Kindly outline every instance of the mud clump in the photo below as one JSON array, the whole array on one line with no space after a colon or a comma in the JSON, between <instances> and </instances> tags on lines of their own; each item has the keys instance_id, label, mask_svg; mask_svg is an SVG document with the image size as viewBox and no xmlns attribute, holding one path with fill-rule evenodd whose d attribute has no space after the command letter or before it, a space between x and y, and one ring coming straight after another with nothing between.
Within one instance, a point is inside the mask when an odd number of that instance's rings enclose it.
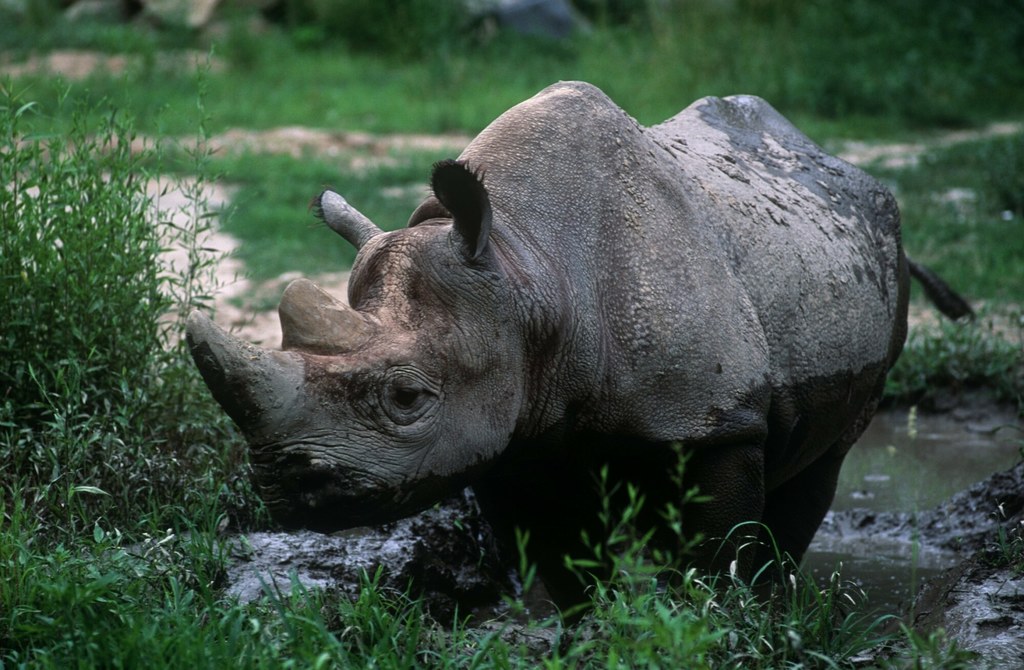
<instances>
[{"instance_id":1,"label":"mud clump","mask_svg":"<svg viewBox=\"0 0 1024 670\"><path fill-rule=\"evenodd\" d=\"M916 630L924 632L942 628L962 648L978 653L986 668L1013 670L1024 668L1024 573L1002 565L996 552L989 550L969 559L940 577L927 583L916 601L911 623Z\"/></svg>"},{"instance_id":2,"label":"mud clump","mask_svg":"<svg viewBox=\"0 0 1024 670\"><path fill-rule=\"evenodd\" d=\"M848 543L861 537L866 544L903 543L922 559L933 553L950 556L958 563L924 585L905 618L915 629L923 633L941 628L963 649L977 652L987 668L1017 669L1024 667L1024 557L1024 461L1012 468L995 473L933 508L915 514L878 512L858 509L829 513L818 534L827 541Z\"/></svg>"},{"instance_id":3,"label":"mud clump","mask_svg":"<svg viewBox=\"0 0 1024 670\"><path fill-rule=\"evenodd\" d=\"M829 512L818 532L822 538L857 538L868 537L876 541L884 539L896 542L916 543L921 549L943 552L954 552L964 557L982 551L997 534L1000 528L1011 528L1024 518L1024 461L1013 468L999 472L959 493L933 508L916 513L896 512L879 512L863 509L857 509Z\"/></svg>"},{"instance_id":4,"label":"mud clump","mask_svg":"<svg viewBox=\"0 0 1024 670\"><path fill-rule=\"evenodd\" d=\"M1001 472L955 496L946 504L930 512L924 520L922 535L968 555L967 559L938 578L926 583L911 612L911 623L919 632L941 628L963 648L978 653L987 668L1012 670L1024 667L1024 461L1011 469Z\"/></svg>"},{"instance_id":5,"label":"mud clump","mask_svg":"<svg viewBox=\"0 0 1024 670\"><path fill-rule=\"evenodd\" d=\"M268 593L291 593L294 582L357 598L363 572L372 576L380 568L379 588L411 594L436 621L451 621L455 613L496 611L504 595L522 595L507 556L502 554L488 524L482 517L470 489L418 515L379 527L354 529L329 535L312 532L258 532L229 537L233 561L227 573L227 593L245 601L254 601ZM963 649L978 652L989 668L1024 668L1024 578L1020 545L1024 536L1024 461L1011 469L998 472L931 509L913 514L852 510L830 513L818 534L827 537L913 544L918 555L941 553L960 563L924 585L905 620L924 633L941 627ZM551 630L511 626L502 635L527 636L513 640L541 651L552 647Z\"/></svg>"},{"instance_id":6,"label":"mud clump","mask_svg":"<svg viewBox=\"0 0 1024 670\"><path fill-rule=\"evenodd\" d=\"M409 595L421 600L426 611L439 621L451 620L456 611L464 612L498 603L502 595L516 592L513 577L501 555L489 525L482 519L471 491L467 490L420 514L381 526L357 528L328 535L310 531L282 532L256 532L230 537L232 562L227 574L227 593L244 601L255 601L269 592L289 594L295 581L306 588L329 589L352 598L357 598L363 572L372 577L381 568L380 588Z\"/></svg>"}]
</instances>

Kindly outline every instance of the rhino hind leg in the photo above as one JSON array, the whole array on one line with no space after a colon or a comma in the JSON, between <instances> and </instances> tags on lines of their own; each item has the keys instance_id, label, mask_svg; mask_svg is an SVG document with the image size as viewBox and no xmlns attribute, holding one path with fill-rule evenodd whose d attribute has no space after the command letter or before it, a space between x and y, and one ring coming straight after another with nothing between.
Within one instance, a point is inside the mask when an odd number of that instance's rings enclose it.
<instances>
[{"instance_id":1,"label":"rhino hind leg","mask_svg":"<svg viewBox=\"0 0 1024 670\"><path fill-rule=\"evenodd\" d=\"M764 524L773 536L763 541L755 561L755 568L760 569L780 557L789 556L799 564L833 502L841 468L846 455L873 419L881 394L881 382L872 399L867 402L851 426L829 448L824 454L796 475L767 494L763 517Z\"/></svg>"},{"instance_id":2,"label":"rhino hind leg","mask_svg":"<svg viewBox=\"0 0 1024 670\"><path fill-rule=\"evenodd\" d=\"M755 568L759 570L779 557L791 556L798 565L832 503L842 463L848 447L838 443L809 466L766 496L763 523L771 534L771 538L763 538L754 563ZM779 576L774 570L768 572L774 576Z\"/></svg>"}]
</instances>

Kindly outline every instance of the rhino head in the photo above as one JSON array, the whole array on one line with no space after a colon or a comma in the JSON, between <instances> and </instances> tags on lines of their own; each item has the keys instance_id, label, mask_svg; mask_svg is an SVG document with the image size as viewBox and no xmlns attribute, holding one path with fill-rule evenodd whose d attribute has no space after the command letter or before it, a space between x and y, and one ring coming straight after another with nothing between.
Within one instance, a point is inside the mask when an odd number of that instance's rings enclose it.
<instances>
[{"instance_id":1,"label":"rhino head","mask_svg":"<svg viewBox=\"0 0 1024 670\"><path fill-rule=\"evenodd\" d=\"M433 195L414 212L408 228L386 233L349 206L340 195L326 190L317 200L318 216L359 250L349 282L349 306L307 281L299 278L285 289L279 308L283 338L281 351L265 350L234 338L197 311L188 318L187 336L192 356L215 399L239 426L248 441L255 482L272 515L285 526L327 531L385 521L411 514L465 485L507 445L516 425L522 398L522 346L510 320L507 290L490 236L491 207L480 176L458 161L436 164L432 178Z\"/></svg>"}]
</instances>

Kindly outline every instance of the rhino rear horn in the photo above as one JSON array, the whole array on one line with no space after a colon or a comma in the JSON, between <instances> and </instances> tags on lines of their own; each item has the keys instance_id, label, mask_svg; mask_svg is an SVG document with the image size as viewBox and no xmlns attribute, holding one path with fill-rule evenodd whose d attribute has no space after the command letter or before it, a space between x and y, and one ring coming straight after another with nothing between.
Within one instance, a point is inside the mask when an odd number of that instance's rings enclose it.
<instances>
[{"instance_id":1,"label":"rhino rear horn","mask_svg":"<svg viewBox=\"0 0 1024 670\"><path fill-rule=\"evenodd\" d=\"M384 232L364 215L350 205L342 195L330 190L324 190L314 201L312 206L317 217L323 221L333 230L354 246L358 251L370 239Z\"/></svg>"},{"instance_id":2,"label":"rhino rear horn","mask_svg":"<svg viewBox=\"0 0 1024 670\"><path fill-rule=\"evenodd\" d=\"M488 243L492 219L492 212L488 194L482 182L480 174L473 171L463 162L450 159L435 163L431 180L431 186L437 199L451 213L453 220L453 231L462 238L464 251L470 259L476 259L482 254Z\"/></svg>"},{"instance_id":3,"label":"rhino rear horn","mask_svg":"<svg viewBox=\"0 0 1024 670\"><path fill-rule=\"evenodd\" d=\"M373 327L362 314L329 294L308 279L297 279L289 284L282 297L278 310L282 329L282 350L295 350L324 355L351 351L367 341L372 334Z\"/></svg>"}]
</instances>

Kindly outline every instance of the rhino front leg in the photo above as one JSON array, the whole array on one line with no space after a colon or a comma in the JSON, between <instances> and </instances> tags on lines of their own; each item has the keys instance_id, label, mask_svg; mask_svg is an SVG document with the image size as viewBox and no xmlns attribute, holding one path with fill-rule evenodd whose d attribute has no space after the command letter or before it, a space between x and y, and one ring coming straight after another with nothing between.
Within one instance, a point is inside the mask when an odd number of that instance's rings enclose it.
<instances>
[{"instance_id":1,"label":"rhino front leg","mask_svg":"<svg viewBox=\"0 0 1024 670\"><path fill-rule=\"evenodd\" d=\"M584 534L593 539L599 539L601 530L597 513L602 503L595 490L595 473L564 457L531 460L528 468L513 467L497 468L473 485L482 510L511 560L516 558L518 532L527 536L526 557L536 568L552 600L564 613L587 601L586 590L590 582L585 576L567 568L566 557L593 558L593 550L583 539Z\"/></svg>"},{"instance_id":2,"label":"rhino front leg","mask_svg":"<svg viewBox=\"0 0 1024 670\"><path fill-rule=\"evenodd\" d=\"M553 601L564 610L587 601L586 591L594 578L608 579L610 565L589 566L584 572L567 569L565 556L594 560L594 547L606 541L607 527L597 513L606 503L617 516L627 502L626 482L634 484L646 501L635 523L640 533L653 529L655 546L678 554L679 537L666 528L662 514L667 504L680 505L682 491L669 475L676 469L678 454L667 444L625 439L592 437L585 441L590 462L579 455L530 460L527 468L497 467L474 485L481 508L508 550L514 550L515 528L528 533L527 556L535 564ZM750 575L760 526L753 523L760 520L764 504L763 449L760 444L717 445L694 451L687 460L682 490L698 485L700 492L714 498L710 502L689 504L682 509L684 539L700 534L707 538L693 558L699 569L726 572L739 552L741 574ZM602 488L598 474L603 466L608 465L608 480ZM620 515L606 521L617 523Z\"/></svg>"}]
</instances>

